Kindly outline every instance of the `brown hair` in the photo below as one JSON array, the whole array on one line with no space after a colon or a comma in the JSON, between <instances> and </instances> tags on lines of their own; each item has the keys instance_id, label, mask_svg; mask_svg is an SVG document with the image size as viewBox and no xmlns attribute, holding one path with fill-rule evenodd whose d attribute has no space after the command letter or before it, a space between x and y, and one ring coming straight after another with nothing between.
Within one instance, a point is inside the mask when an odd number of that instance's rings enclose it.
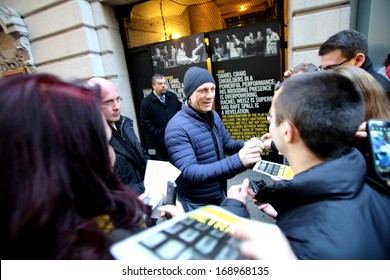
<instances>
[{"instance_id":1,"label":"brown hair","mask_svg":"<svg viewBox=\"0 0 390 280\"><path fill-rule=\"evenodd\" d=\"M344 65L332 70L343 75L347 77L353 81L357 86L359 86L363 94L365 103L365 122L369 119L381 119L390 121L390 101L387 96L386 92L379 82L369 73L363 69L355 66L350 66Z\"/></svg>"}]
</instances>

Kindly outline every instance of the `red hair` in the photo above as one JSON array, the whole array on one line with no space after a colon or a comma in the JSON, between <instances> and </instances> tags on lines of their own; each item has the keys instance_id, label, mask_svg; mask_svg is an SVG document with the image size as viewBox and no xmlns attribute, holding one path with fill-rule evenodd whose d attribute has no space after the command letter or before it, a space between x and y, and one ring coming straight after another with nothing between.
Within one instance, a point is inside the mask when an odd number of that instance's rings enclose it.
<instances>
[{"instance_id":1,"label":"red hair","mask_svg":"<svg viewBox=\"0 0 390 280\"><path fill-rule=\"evenodd\" d=\"M132 231L140 228L149 209L130 190L123 186L113 173L109 157L104 125L99 105L100 94L94 89L68 82L49 74L19 75L0 79L0 170L0 214L5 226L1 232L1 259L94 259L109 258L108 248L112 242L97 224L95 220L98 215L108 214L115 227Z\"/></svg>"}]
</instances>

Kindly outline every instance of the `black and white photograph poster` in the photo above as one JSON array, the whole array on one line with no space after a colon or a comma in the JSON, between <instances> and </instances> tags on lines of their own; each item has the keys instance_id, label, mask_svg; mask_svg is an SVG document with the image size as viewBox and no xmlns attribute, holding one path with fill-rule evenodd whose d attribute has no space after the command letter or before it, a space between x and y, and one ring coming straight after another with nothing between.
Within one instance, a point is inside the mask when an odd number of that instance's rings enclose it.
<instances>
[{"instance_id":1,"label":"black and white photograph poster","mask_svg":"<svg viewBox=\"0 0 390 280\"><path fill-rule=\"evenodd\" d=\"M185 73L188 68L194 66L201 67L207 69L207 54L204 36L204 34L202 33L180 38L175 40L171 40L151 46L150 48L151 60L153 67L153 72L164 75L169 85L169 90L175 93L181 102L184 100L184 95L182 82ZM150 93L147 90L144 95Z\"/></svg>"},{"instance_id":2,"label":"black and white photograph poster","mask_svg":"<svg viewBox=\"0 0 390 280\"><path fill-rule=\"evenodd\" d=\"M232 137L237 140L248 140L253 137L259 137L268 132L269 125L267 118L274 92L274 86L280 78L280 35L278 22L273 21L218 31L210 34L210 48L212 55L212 73L217 82L216 109L220 114L227 130Z\"/></svg>"}]
</instances>

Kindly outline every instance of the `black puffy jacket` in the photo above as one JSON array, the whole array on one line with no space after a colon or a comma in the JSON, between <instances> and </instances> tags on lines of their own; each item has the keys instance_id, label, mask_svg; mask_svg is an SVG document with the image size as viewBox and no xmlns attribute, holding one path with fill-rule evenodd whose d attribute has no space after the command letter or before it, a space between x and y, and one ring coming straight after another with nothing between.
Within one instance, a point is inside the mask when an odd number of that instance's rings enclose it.
<instances>
[{"instance_id":1,"label":"black puffy jacket","mask_svg":"<svg viewBox=\"0 0 390 280\"><path fill-rule=\"evenodd\" d=\"M325 162L297 175L290 181L279 181L272 185L262 186L255 197L261 201L270 203L279 214L277 224L285 234L298 258L307 259L390 259L390 193L380 189L375 189L366 183L366 163L360 152L354 148L348 148L345 155L337 159Z\"/></svg>"}]
</instances>

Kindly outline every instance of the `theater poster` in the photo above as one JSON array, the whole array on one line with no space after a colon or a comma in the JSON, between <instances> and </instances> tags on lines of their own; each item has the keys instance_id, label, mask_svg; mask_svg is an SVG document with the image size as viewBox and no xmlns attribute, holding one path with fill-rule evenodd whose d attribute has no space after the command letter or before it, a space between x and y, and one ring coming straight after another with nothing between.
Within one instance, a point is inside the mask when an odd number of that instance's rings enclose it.
<instances>
[{"instance_id":1,"label":"theater poster","mask_svg":"<svg viewBox=\"0 0 390 280\"><path fill-rule=\"evenodd\" d=\"M207 55L204 37L204 33L201 34L197 34L181 38L154 45L150 47L151 59L154 74L158 73L164 75L169 85L169 90L175 93L181 102L184 100L183 81L184 75L188 68L194 66L201 67L207 69ZM144 96L150 94L151 89L144 89Z\"/></svg>"},{"instance_id":2,"label":"theater poster","mask_svg":"<svg viewBox=\"0 0 390 280\"><path fill-rule=\"evenodd\" d=\"M253 137L259 137L268 132L269 124L266 117L269 111L274 91L274 85L280 78L280 35L278 22L272 22L258 23L241 27L227 29L216 32L210 33L210 44L212 73L217 82L216 109L220 114L227 130L232 137L237 140L247 140Z\"/></svg>"}]
</instances>

